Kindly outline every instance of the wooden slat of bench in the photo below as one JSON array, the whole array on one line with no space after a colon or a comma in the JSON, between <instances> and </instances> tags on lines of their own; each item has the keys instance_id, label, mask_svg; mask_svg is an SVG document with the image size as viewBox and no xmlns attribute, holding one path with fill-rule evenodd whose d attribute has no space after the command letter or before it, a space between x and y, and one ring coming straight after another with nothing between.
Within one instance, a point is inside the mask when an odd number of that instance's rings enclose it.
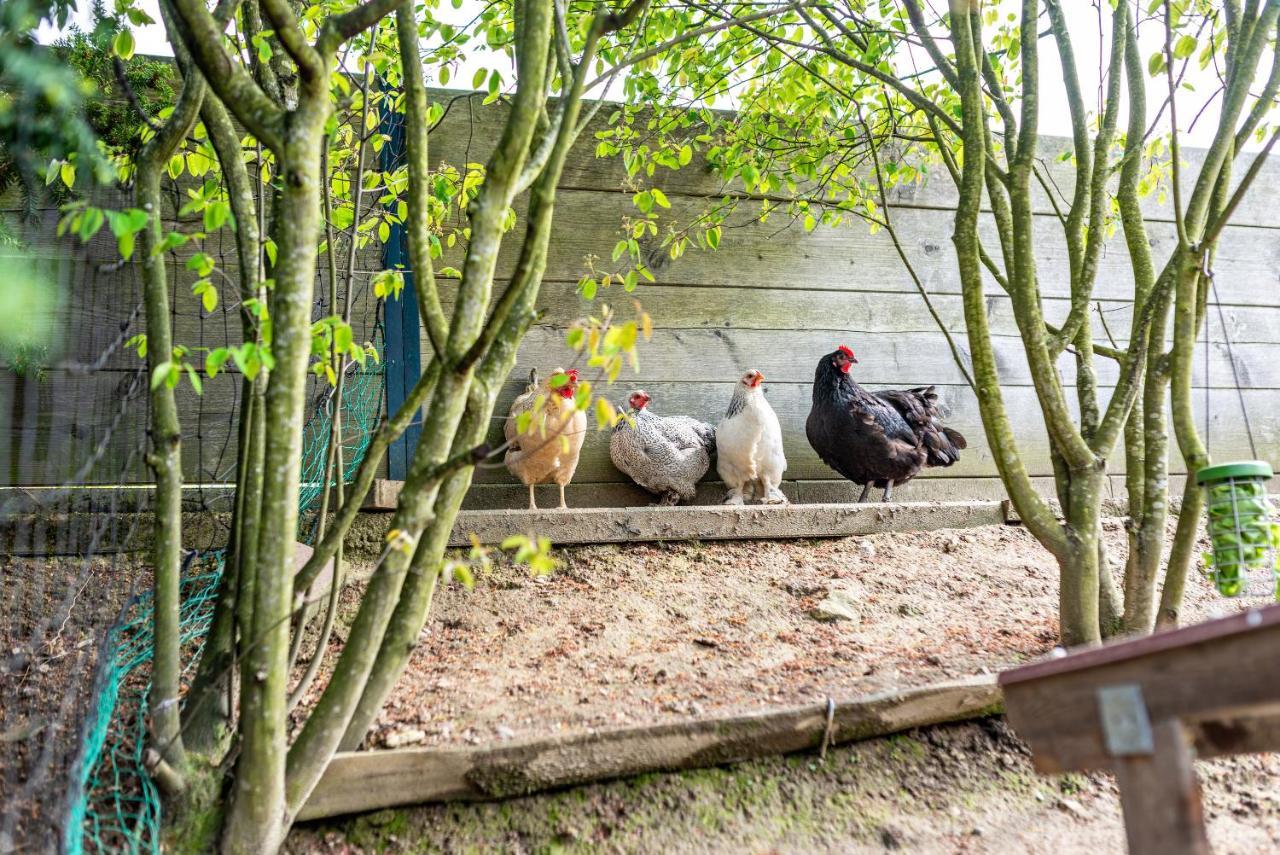
<instances>
[{"instance_id":1,"label":"wooden slat of bench","mask_svg":"<svg viewBox=\"0 0 1280 855\"><path fill-rule=\"evenodd\" d=\"M1009 686L1053 676L1077 672L1138 658L1180 647L1186 647L1240 633L1260 630L1280 624L1280 603L1199 624L1075 652L1056 659L1049 659L1000 673L1000 686Z\"/></svg>"}]
</instances>

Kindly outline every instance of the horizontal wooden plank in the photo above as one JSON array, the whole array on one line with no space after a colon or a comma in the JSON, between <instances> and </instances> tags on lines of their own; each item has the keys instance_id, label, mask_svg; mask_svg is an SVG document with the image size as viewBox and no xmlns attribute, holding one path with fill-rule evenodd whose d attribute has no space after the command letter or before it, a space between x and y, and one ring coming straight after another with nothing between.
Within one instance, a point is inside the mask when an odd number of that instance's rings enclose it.
<instances>
[{"instance_id":1,"label":"horizontal wooden plank","mask_svg":"<svg viewBox=\"0 0 1280 855\"><path fill-rule=\"evenodd\" d=\"M758 194L745 194L738 179L727 183L714 173L705 158L703 146L692 139L701 129L695 126L686 131L695 154L690 164L675 172L658 166L654 178L630 178L621 157L595 157L596 132L609 130L614 106L605 104L570 151L560 184L564 188L628 191L637 185L661 187L668 195L720 196L730 192L758 199ZM508 103L481 104L487 94L433 88L430 99L450 105L447 115L432 132L432 160L453 164L485 161L499 138L510 109ZM1277 226L1276 212L1269 202L1280 190L1280 166L1270 162L1264 166L1234 217L1236 223L1265 226ZM954 207L959 194L943 167L935 165L930 171L930 178L922 183L895 188L891 201L899 206ZM1070 149L1069 139L1047 136L1040 138L1041 164L1068 201L1074 185L1074 165L1057 159L1058 154ZM1154 193L1141 200L1147 218L1171 220L1171 199ZM1183 183L1193 184L1206 152L1200 148L1183 148ZM631 126L637 135L631 142L635 147L656 142L656 132L643 115ZM1033 182L1033 203L1038 214L1053 215L1053 206L1041 187ZM1240 174L1254 155L1247 151L1240 156Z\"/></svg>"},{"instance_id":2,"label":"horizontal wooden plank","mask_svg":"<svg viewBox=\"0 0 1280 855\"><path fill-rule=\"evenodd\" d=\"M734 194L757 200L759 194L745 194L739 180L725 182L713 172L704 156L704 146L692 138L701 131L696 125L685 131L695 153L691 163L675 172L659 167L653 178L628 176L622 157L595 157L596 133L610 129L615 106L604 104L569 153L560 184L561 188L633 192L637 186L659 186L670 196L690 195L701 197ZM485 162L499 138L510 108L506 100L484 105L485 93L433 88L429 98L448 107L445 117L431 130L432 163L460 166L470 162ZM1264 166L1233 218L1237 224L1266 227L1279 225L1271 201L1280 191L1280 166L1270 162ZM924 182L893 189L891 201L900 206L954 208L958 193L945 170L935 165ZM1059 161L1057 155L1070 147L1066 138L1044 136L1040 141L1041 162L1053 184L1061 190L1060 204L1068 197L1075 182L1072 163ZM1154 192L1141 200L1146 217L1171 221L1171 194L1166 192L1164 199ZM1181 175L1185 184L1194 183L1205 154L1201 148L1182 149L1184 165ZM648 126L648 118L642 115L631 126L636 135L630 142L637 146L655 143L657 130ZM1048 216L1054 212L1048 196L1037 183L1032 183L1033 203L1036 212ZM186 197L180 191L193 182L185 173L178 182L179 192L163 197L167 208ZM19 197L12 192L0 196L0 211L17 211L20 207ZM1237 175L1242 175L1254 154L1246 151L1239 157ZM103 203L123 201L104 193ZM55 207L50 200L41 200L41 206Z\"/></svg>"},{"instance_id":3,"label":"horizontal wooden plank","mask_svg":"<svg viewBox=\"0 0 1280 855\"><path fill-rule=\"evenodd\" d=\"M966 680L898 690L872 696L796 707L670 723L543 737L469 748L425 748L341 753L334 757L297 818L304 820L429 801L507 798L592 781L650 772L696 768L815 748L826 741L836 744L879 736L919 726L995 714L1001 710L1001 698L993 678L977 677Z\"/></svg>"},{"instance_id":4,"label":"horizontal wooden plank","mask_svg":"<svg viewBox=\"0 0 1280 855\"><path fill-rule=\"evenodd\" d=\"M1280 643L1280 605L1273 605L1172 632L1077 653L1060 662L1038 663L1016 670L1003 679L1010 723L1031 745L1037 770L1050 773L1105 768L1114 762L1097 721L1097 688L1136 683L1151 721L1190 719L1204 721L1273 712L1280 699L1280 658L1255 655ZM1240 680L1234 669L1245 660L1251 660L1250 679Z\"/></svg>"},{"instance_id":5,"label":"horizontal wooden plank","mask_svg":"<svg viewBox=\"0 0 1280 855\"><path fill-rule=\"evenodd\" d=\"M820 359L843 343L852 346L860 360L851 373L860 383L883 386L961 385L966 382L941 332L889 331L846 329L812 331L803 329L783 330L664 329L658 323L651 341L638 346L642 378L651 382L681 382L694 378L722 381L736 380L748 367L762 371L768 381L790 383L811 382ZM1201 352L1193 363L1193 385L1232 386L1236 377L1245 389L1280 389L1280 343L1232 344L1230 354L1234 358L1235 374L1225 342L1210 347L1208 366ZM542 326L531 329L521 344L521 356L548 369L575 356L564 344L566 329ZM1009 336L992 337L1002 387L1031 386L1032 380L1020 338ZM1111 386L1118 380L1119 366L1115 361L1098 358L1095 367L1100 385ZM1077 371L1075 355L1065 352L1057 362L1063 384L1073 388ZM955 340L969 369L967 336L955 335Z\"/></svg>"},{"instance_id":6,"label":"horizontal wooden plank","mask_svg":"<svg viewBox=\"0 0 1280 855\"><path fill-rule=\"evenodd\" d=\"M909 332L936 333L939 328L919 293L868 289L852 291L808 290L800 293L789 288L742 286L730 282L695 285L642 284L630 294L617 285L601 290L593 302L583 299L574 282L545 280L537 300L545 324L559 327L598 312L602 303L614 307L623 319L630 318L632 301L639 301L652 317L656 330L716 329L731 335L738 330L785 330L847 332ZM1209 302L1208 337L1214 343L1272 343L1280 340L1280 306L1221 305L1222 323L1217 302ZM1111 344L1108 332L1121 344L1126 343L1132 316L1131 301L1099 300L1090 316L1098 343ZM1010 337L1019 335L1008 296L998 291L987 296L987 321L993 335ZM960 295L936 294L929 297L945 328L963 341L966 329ZM1067 299L1050 297L1042 301L1047 322L1062 323L1071 307ZM452 305L453 283L442 285L442 301L447 308ZM506 279L494 283L497 291L506 287ZM1106 320L1105 328L1099 320L1099 309Z\"/></svg>"},{"instance_id":7,"label":"horizontal wooden plank","mask_svg":"<svg viewBox=\"0 0 1280 855\"><path fill-rule=\"evenodd\" d=\"M811 403L811 383L766 383L766 394L782 425L787 479L818 480L829 478L834 474L817 457L804 436L804 425ZM652 394L652 408L658 413L690 415L714 424L720 420L735 385L731 382L648 383L643 376L633 382L625 380L605 393L620 403L625 389L641 386ZM945 386L937 389L949 413L947 423L964 433L970 444L958 463L945 470L927 470L927 474L949 477L970 477L994 474L994 468L975 400L967 387ZM1005 403L1014 420L1023 460L1032 475L1051 475L1048 446L1034 392L1026 386L1005 389ZM1215 392L1209 435L1213 453L1221 459L1251 457L1235 393ZM1243 390L1259 453L1265 456L1280 446L1279 392L1271 390ZM608 457L607 434L591 430L586 438L575 478L600 482L619 479ZM527 375L529 365L523 362L500 396L498 412L502 414L523 387L519 377ZM510 476L502 468L477 472L478 483L505 482ZM1123 454L1118 450L1109 467L1112 472L1123 471ZM1175 473L1183 470L1175 449L1170 467ZM500 421L496 419L490 440L500 442ZM1197 418L1203 419L1203 411L1197 406Z\"/></svg>"},{"instance_id":8,"label":"horizontal wooden plank","mask_svg":"<svg viewBox=\"0 0 1280 855\"><path fill-rule=\"evenodd\" d=\"M777 214L761 224L757 211L738 211L727 221L719 251L690 250L674 261L658 246L650 245L645 256L658 282L669 284L735 284L741 286L856 291L863 287L914 293L916 287L884 231L873 235L861 222L805 233L800 224ZM608 270L612 249L636 213L629 196L574 190L559 192L546 272L550 280L577 281L588 269L585 259L595 256L598 269ZM1280 270L1280 241L1260 237L1250 228L1226 228L1215 264L1218 299L1228 303L1274 305L1275 294L1252 283L1275 281ZM961 293L958 269L950 240L953 224L948 212L930 209L906 209L896 212L895 225L907 255L929 293ZM1050 217L1038 217L1034 223L1039 283L1044 296L1070 296L1067 250L1060 226ZM1133 298L1132 273L1120 234L1107 243L1099 263L1096 297L1112 299ZM672 199L672 208L661 212L658 227L694 221L705 207L701 199ZM1158 266L1177 244L1172 224L1152 223L1148 235ZM519 253L519 229L504 241L497 269L499 277L510 277ZM993 252L998 252L993 223L985 217L981 227ZM448 262L456 267L461 257L461 247L445 254ZM516 203L517 216L523 216L523 202ZM996 294L1000 287L991 280L989 290Z\"/></svg>"},{"instance_id":9,"label":"horizontal wooden plank","mask_svg":"<svg viewBox=\"0 0 1280 855\"><path fill-rule=\"evenodd\" d=\"M50 371L44 381L22 384L0 375L0 407L15 408L21 386L23 419L9 421L11 447L18 450L8 458L10 484L55 484L75 471L88 452L75 450L96 445L111 427L120 409L121 386L133 376L126 372L99 372L85 377ZM214 482L227 479L235 464L234 415L239 394L237 375L223 374L206 382L203 396L196 396L185 382L178 389L179 406L186 433L183 446L184 471L189 479ZM1241 390L1213 390L1208 437L1211 452L1220 459L1252 456L1240 416L1240 395L1245 400L1260 455L1267 456L1280 446L1280 390ZM642 386L651 393L655 412L692 415L715 424L732 394L734 381L653 381L643 374L606 388L604 394L620 404L627 390ZM811 384L807 382L766 383L767 394L783 428L788 480L832 480L835 474L819 461L804 437L804 423L810 406ZM944 384L938 388L951 425L966 435L971 445L956 465L945 470L928 470L925 475L951 478L992 476L994 471L975 401L967 387ZM1024 460L1033 476L1052 474L1034 390L1024 386L1005 389L1006 406L1014 419ZM592 430L586 438L576 478L583 484L626 481L608 459L607 434ZM114 484L127 448L136 448L141 441L146 410L137 398L115 430L120 451L94 476ZM501 442L501 421L532 365L522 358L501 394L490 440ZM501 467L478 470L477 483L511 483L511 476ZM1118 451L1110 466L1112 472L1123 471L1123 457ZM1172 471L1182 471L1175 451ZM1203 407L1196 406L1197 418L1203 420Z\"/></svg>"}]
</instances>

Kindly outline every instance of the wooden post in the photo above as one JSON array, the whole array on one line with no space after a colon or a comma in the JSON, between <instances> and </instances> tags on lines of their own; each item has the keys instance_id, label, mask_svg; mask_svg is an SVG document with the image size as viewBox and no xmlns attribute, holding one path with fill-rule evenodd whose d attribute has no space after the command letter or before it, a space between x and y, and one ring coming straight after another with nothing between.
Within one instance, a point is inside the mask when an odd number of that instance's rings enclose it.
<instances>
[{"instance_id":1,"label":"wooden post","mask_svg":"<svg viewBox=\"0 0 1280 855\"><path fill-rule=\"evenodd\" d=\"M1113 762L1122 802L1130 855L1208 855L1210 850L1205 831L1199 784L1186 731L1178 719L1170 718L1152 724L1153 754L1116 757Z\"/></svg>"}]
</instances>

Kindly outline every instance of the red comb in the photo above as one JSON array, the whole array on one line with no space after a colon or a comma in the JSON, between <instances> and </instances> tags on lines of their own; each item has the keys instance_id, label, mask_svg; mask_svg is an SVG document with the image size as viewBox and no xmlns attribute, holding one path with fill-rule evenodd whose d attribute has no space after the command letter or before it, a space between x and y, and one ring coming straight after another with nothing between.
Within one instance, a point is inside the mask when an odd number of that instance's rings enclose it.
<instances>
[{"instance_id":1,"label":"red comb","mask_svg":"<svg viewBox=\"0 0 1280 855\"><path fill-rule=\"evenodd\" d=\"M575 383L579 381L578 373L576 369L569 369L566 373L571 382Z\"/></svg>"},{"instance_id":2,"label":"red comb","mask_svg":"<svg viewBox=\"0 0 1280 855\"><path fill-rule=\"evenodd\" d=\"M844 354L847 358L852 359L854 358L854 353L851 348L843 344L838 347L838 351Z\"/></svg>"}]
</instances>

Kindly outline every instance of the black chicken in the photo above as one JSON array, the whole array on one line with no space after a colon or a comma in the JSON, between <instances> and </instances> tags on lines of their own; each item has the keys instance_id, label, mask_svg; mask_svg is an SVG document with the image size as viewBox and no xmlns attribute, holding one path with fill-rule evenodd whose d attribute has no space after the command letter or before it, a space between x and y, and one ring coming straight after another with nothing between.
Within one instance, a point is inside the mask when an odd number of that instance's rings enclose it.
<instances>
[{"instance_id":1,"label":"black chicken","mask_svg":"<svg viewBox=\"0 0 1280 855\"><path fill-rule=\"evenodd\" d=\"M850 367L858 361L851 349L843 345L823 357L816 368L811 409L806 422L807 439L823 461L843 476L864 487L858 501L864 502L872 485L884 489L883 501L889 501L893 487L914 478L924 467L949 466L959 460L959 452L968 445L960 433L941 424L935 387L868 392L849 376Z\"/></svg>"}]
</instances>

